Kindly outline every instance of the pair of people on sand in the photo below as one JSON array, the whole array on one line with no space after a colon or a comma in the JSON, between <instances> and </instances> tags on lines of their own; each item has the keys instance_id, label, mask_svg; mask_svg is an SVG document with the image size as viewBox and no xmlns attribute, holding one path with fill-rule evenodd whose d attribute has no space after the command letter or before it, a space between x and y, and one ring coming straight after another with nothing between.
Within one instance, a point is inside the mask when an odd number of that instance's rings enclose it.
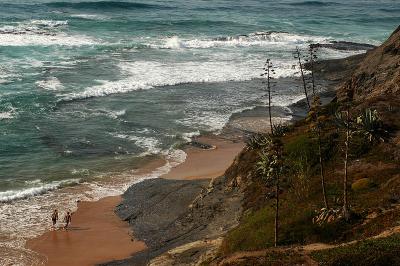
<instances>
[{"instance_id":1,"label":"pair of people on sand","mask_svg":"<svg viewBox=\"0 0 400 266\"><path fill-rule=\"evenodd\" d=\"M64 229L67 230L68 228L68 227L72 220L72 213L69 211L68 210L64 217L64 224L65 222ZM51 216L53 228L54 230L56 226L56 224L59 218L58 211L59 210L55 209L52 214Z\"/></svg>"}]
</instances>

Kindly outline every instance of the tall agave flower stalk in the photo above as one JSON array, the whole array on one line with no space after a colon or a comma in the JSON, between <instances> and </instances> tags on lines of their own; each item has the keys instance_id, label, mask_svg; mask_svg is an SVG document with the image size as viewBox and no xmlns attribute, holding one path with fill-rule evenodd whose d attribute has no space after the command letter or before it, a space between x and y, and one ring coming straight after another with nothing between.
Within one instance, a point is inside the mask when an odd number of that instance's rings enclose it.
<instances>
[{"instance_id":1,"label":"tall agave flower stalk","mask_svg":"<svg viewBox=\"0 0 400 266\"><path fill-rule=\"evenodd\" d=\"M329 207L326 190L325 174L323 158L322 143L322 133L323 125L327 117L320 115L321 104L320 97L317 95L315 78L314 71L314 63L317 58L315 48L312 46L310 46L309 51L309 57L307 61L310 66L311 78L310 83L312 90L312 94L313 100L308 113L308 118L311 122L311 129L315 132L317 136L318 150L319 163L321 183L323 199L324 205L327 210ZM300 57L300 53L298 50L298 57ZM305 88L307 88L307 84L304 84Z\"/></svg>"},{"instance_id":2,"label":"tall agave flower stalk","mask_svg":"<svg viewBox=\"0 0 400 266\"><path fill-rule=\"evenodd\" d=\"M325 175L323 159L322 144L322 137L321 135L324 122L325 124L326 117L321 115L320 114L319 110L320 112L321 102L319 96L315 96L309 112L308 115L307 119L311 122L311 129L315 132L317 136L318 148L318 153L320 170L320 174L322 190L324 204L326 209L330 208L329 207L326 190Z\"/></svg>"},{"instance_id":3,"label":"tall agave flower stalk","mask_svg":"<svg viewBox=\"0 0 400 266\"><path fill-rule=\"evenodd\" d=\"M280 196L279 198L280 186L280 177L283 171L284 160L283 153L283 144L280 139L270 136L268 145L265 148L259 155L259 160L257 163L257 169L262 175L266 182L270 183L274 183L275 187L275 213L274 236L274 247L278 246L279 238L279 204Z\"/></svg>"},{"instance_id":4,"label":"tall agave flower stalk","mask_svg":"<svg viewBox=\"0 0 400 266\"><path fill-rule=\"evenodd\" d=\"M271 86L272 88L271 80L273 79L272 75L275 73L273 69L273 65L270 59L267 59L267 60L263 68L264 72L261 76L264 76L266 79L267 88L268 98L268 110L269 114L270 130L271 134L274 134L274 127L272 121L271 101Z\"/></svg>"},{"instance_id":5,"label":"tall agave flower stalk","mask_svg":"<svg viewBox=\"0 0 400 266\"><path fill-rule=\"evenodd\" d=\"M353 135L356 131L355 125L350 115L350 107L347 103L345 110L336 114L336 118L339 127L343 129L345 133L344 152L344 164L343 187L343 215L346 220L349 220L350 216L350 212L348 200L348 174L349 152L349 148L350 140Z\"/></svg>"},{"instance_id":6,"label":"tall agave flower stalk","mask_svg":"<svg viewBox=\"0 0 400 266\"><path fill-rule=\"evenodd\" d=\"M302 80L303 88L307 105L307 106L309 110L311 106L310 103L308 93L307 83L304 72L304 66L302 62L302 55L298 46L296 49L294 53L294 58L297 59L300 71L300 73Z\"/></svg>"}]
</instances>

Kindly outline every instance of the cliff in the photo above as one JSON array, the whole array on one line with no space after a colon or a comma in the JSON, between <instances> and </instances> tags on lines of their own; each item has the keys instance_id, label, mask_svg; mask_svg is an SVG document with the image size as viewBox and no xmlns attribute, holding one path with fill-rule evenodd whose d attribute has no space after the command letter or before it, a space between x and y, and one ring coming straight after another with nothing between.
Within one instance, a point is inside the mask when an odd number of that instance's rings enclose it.
<instances>
[{"instance_id":1,"label":"cliff","mask_svg":"<svg viewBox=\"0 0 400 266\"><path fill-rule=\"evenodd\" d=\"M400 25L382 45L368 52L363 60L353 74L340 88L338 92L338 96L340 100L353 100L357 102L368 100L379 97L380 98L385 97L389 98L393 96L397 98L400 94Z\"/></svg>"}]
</instances>

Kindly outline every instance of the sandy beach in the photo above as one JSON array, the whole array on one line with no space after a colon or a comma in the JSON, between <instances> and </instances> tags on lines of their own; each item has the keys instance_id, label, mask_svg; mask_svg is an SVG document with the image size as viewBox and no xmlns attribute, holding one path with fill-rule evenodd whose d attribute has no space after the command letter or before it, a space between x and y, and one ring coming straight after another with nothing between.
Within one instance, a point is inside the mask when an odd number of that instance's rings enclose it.
<instances>
[{"instance_id":1,"label":"sandy beach","mask_svg":"<svg viewBox=\"0 0 400 266\"><path fill-rule=\"evenodd\" d=\"M114 208L122 199L118 196L114 197L107 197L95 202L82 202L78 204L78 210L73 214L71 226L67 231L60 229L48 232L41 236L28 242L27 247L46 256L48 261L46 265L56 265L60 266L67 265L94 265L109 260L122 259L134 253L145 249L146 245L142 242L138 241L132 239L130 230L127 224L119 219L114 212Z\"/></svg>"},{"instance_id":2,"label":"sandy beach","mask_svg":"<svg viewBox=\"0 0 400 266\"><path fill-rule=\"evenodd\" d=\"M93 265L104 262L122 259L129 257L133 254L147 249L145 243L134 239L134 234L130 229L127 223L121 220L115 213L115 207L120 204L121 199L120 195L115 197L107 197L95 202L80 202L78 205L78 210L73 214L71 227L68 231L60 230L47 232L43 235L28 241L26 247L47 257L47 261L46 265L55 265L59 266L68 265ZM236 155L245 145L241 142L233 142L217 136L199 137L197 140L214 146L216 148L207 150L191 146L186 149L187 157L185 162L172 169L168 174L162 176L162 178L173 179L206 179L220 176L232 162ZM153 165L159 166L161 162L154 162L145 168L152 168Z\"/></svg>"},{"instance_id":3,"label":"sandy beach","mask_svg":"<svg viewBox=\"0 0 400 266\"><path fill-rule=\"evenodd\" d=\"M233 142L217 136L198 137L197 141L215 146L215 148L207 150L195 147L190 147L185 150L187 157L185 162L172 169L171 171L161 178L176 179L207 179L216 177L222 175L224 172L230 165L233 161L235 157L241 150L244 146L244 142Z\"/></svg>"}]
</instances>

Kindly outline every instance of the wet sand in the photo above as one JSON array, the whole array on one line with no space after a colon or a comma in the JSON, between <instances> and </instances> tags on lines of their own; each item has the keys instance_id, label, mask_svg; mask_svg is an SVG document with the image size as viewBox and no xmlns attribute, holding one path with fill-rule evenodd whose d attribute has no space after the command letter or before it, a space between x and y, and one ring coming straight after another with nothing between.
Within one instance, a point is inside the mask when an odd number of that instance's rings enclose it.
<instances>
[{"instance_id":1,"label":"wet sand","mask_svg":"<svg viewBox=\"0 0 400 266\"><path fill-rule=\"evenodd\" d=\"M78 204L78 210L73 214L70 229L66 231L62 229L48 232L41 236L27 242L27 247L46 256L48 261L46 265L62 266L79 265L93 265L105 261L121 259L125 258L136 252L144 250L146 246L143 242L137 241L132 239L130 229L127 223L119 219L114 210L121 200L121 196L107 197L95 202L82 202Z\"/></svg>"},{"instance_id":2,"label":"wet sand","mask_svg":"<svg viewBox=\"0 0 400 266\"><path fill-rule=\"evenodd\" d=\"M197 141L215 146L217 148L206 150L195 147L190 147L185 150L187 157L183 163L174 168L168 173L162 176L163 178L172 179L207 179L221 176L232 163L237 154L244 148L244 142L234 142L215 136L211 136L209 137L201 137L197 139Z\"/></svg>"}]
</instances>

